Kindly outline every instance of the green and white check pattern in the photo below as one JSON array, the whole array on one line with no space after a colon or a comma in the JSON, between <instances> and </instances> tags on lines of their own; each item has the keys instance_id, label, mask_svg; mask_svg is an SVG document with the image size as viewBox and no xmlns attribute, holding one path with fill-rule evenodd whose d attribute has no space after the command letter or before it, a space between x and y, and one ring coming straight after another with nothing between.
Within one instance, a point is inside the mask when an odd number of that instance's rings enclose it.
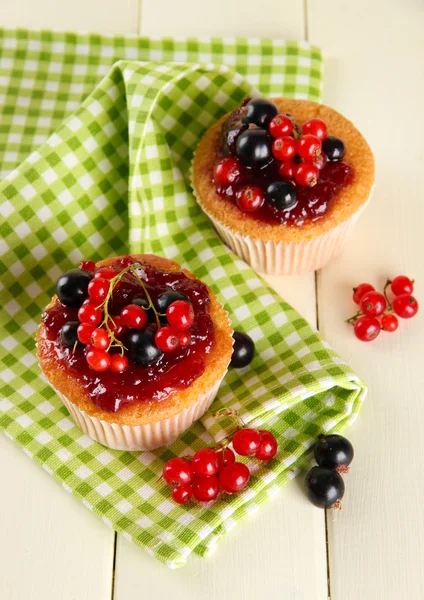
<instances>
[{"instance_id":1,"label":"green and white check pattern","mask_svg":"<svg viewBox=\"0 0 424 600\"><path fill-rule=\"evenodd\" d=\"M0 185L0 276L0 425L8 435L102 520L172 568L182 566L192 551L204 556L212 551L223 535L272 496L308 462L308 450L320 431L339 431L354 420L366 390L360 380L297 312L278 297L246 264L227 250L192 197L187 177L194 148L205 130L223 114L255 91L252 82L265 94L319 98L322 59L318 50L310 45L266 40L183 40L87 36L46 32L4 31L0 33L1 146L6 148L1 167L5 179ZM98 259L128 252L150 251L179 261L211 286L229 311L234 327L248 332L256 341L257 355L249 368L229 371L211 411L167 449L140 453L109 450L89 439L73 423L66 409L43 378L36 361L34 337L43 307L48 303L58 276L84 258ZM165 461L176 455L188 455L222 437L234 424L229 417L214 420L210 414L224 407L238 410L247 424L266 425L278 438L280 448L277 457L267 465L250 462L252 482L242 494L223 499L208 508L195 505L180 508L171 501L169 487L157 478ZM110 66L118 57L127 59ZM65 122L49 135L67 115Z\"/></svg>"}]
</instances>

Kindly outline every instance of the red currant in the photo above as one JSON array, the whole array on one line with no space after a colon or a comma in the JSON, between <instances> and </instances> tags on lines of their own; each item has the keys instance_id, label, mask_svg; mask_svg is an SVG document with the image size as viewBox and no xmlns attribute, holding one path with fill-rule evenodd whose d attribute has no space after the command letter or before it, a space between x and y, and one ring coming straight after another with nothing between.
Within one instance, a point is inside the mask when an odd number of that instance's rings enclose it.
<instances>
[{"instance_id":1,"label":"red currant","mask_svg":"<svg viewBox=\"0 0 424 600\"><path fill-rule=\"evenodd\" d=\"M111 280L113 278L117 275L117 273L113 268L109 267L102 267L95 273L94 278L103 278L107 280Z\"/></svg>"},{"instance_id":2,"label":"red currant","mask_svg":"<svg viewBox=\"0 0 424 600\"><path fill-rule=\"evenodd\" d=\"M261 444L261 438L259 433L257 430L249 428L245 428L237 431L234 435L232 439L233 448L236 453L242 456L247 456L254 455L259 448Z\"/></svg>"},{"instance_id":3,"label":"red currant","mask_svg":"<svg viewBox=\"0 0 424 600\"><path fill-rule=\"evenodd\" d=\"M293 180L294 178L295 171L298 165L292 160L288 160L283 162L282 162L279 167L279 173L282 178L289 180Z\"/></svg>"},{"instance_id":4,"label":"red currant","mask_svg":"<svg viewBox=\"0 0 424 600\"><path fill-rule=\"evenodd\" d=\"M164 352L171 352L175 350L179 347L180 341L179 336L179 332L167 326L163 326L157 331L155 335L155 342L157 347Z\"/></svg>"},{"instance_id":5,"label":"red currant","mask_svg":"<svg viewBox=\"0 0 424 600\"><path fill-rule=\"evenodd\" d=\"M302 130L302 134L305 135L310 134L316 137L322 141L327 137L328 132L326 123L322 120L318 118L313 118L303 124Z\"/></svg>"},{"instance_id":6,"label":"red currant","mask_svg":"<svg viewBox=\"0 0 424 600\"><path fill-rule=\"evenodd\" d=\"M92 332L90 339L90 344L95 348L100 349L107 350L110 343L110 339L108 334L106 330L102 328L95 328Z\"/></svg>"},{"instance_id":7,"label":"red currant","mask_svg":"<svg viewBox=\"0 0 424 600\"><path fill-rule=\"evenodd\" d=\"M285 161L293 158L296 154L296 141L292 137L287 136L283 137L280 137L274 140L272 147L272 151L274 155L278 160Z\"/></svg>"},{"instance_id":8,"label":"red currant","mask_svg":"<svg viewBox=\"0 0 424 600\"><path fill-rule=\"evenodd\" d=\"M165 481L170 485L174 486L179 484L182 485L189 485L193 480L193 471L190 462L183 458L174 458L167 461L163 468L162 474Z\"/></svg>"},{"instance_id":9,"label":"red currant","mask_svg":"<svg viewBox=\"0 0 424 600\"><path fill-rule=\"evenodd\" d=\"M92 300L101 302L105 300L110 288L110 283L107 279L100 277L96 278L93 278L90 282L88 286L88 295Z\"/></svg>"},{"instance_id":10,"label":"red currant","mask_svg":"<svg viewBox=\"0 0 424 600\"><path fill-rule=\"evenodd\" d=\"M189 329L192 325L194 321L194 311L191 303L184 300L177 300L172 303L168 306L166 313L167 320L170 326L179 331Z\"/></svg>"},{"instance_id":11,"label":"red currant","mask_svg":"<svg viewBox=\"0 0 424 600\"><path fill-rule=\"evenodd\" d=\"M110 370L115 373L123 373L128 369L129 363L128 359L125 355L115 354L110 357L112 358L111 359Z\"/></svg>"},{"instance_id":12,"label":"red currant","mask_svg":"<svg viewBox=\"0 0 424 600\"><path fill-rule=\"evenodd\" d=\"M113 317L110 317L108 324L113 334L116 338L120 338L127 330L127 329L122 323L121 317L119 315L117 316L114 315Z\"/></svg>"},{"instance_id":13,"label":"red currant","mask_svg":"<svg viewBox=\"0 0 424 600\"><path fill-rule=\"evenodd\" d=\"M248 468L245 464L239 462L235 462L232 464L224 467L219 475L219 482L223 490L228 493L236 493L242 491L247 485L250 479L250 472Z\"/></svg>"},{"instance_id":14,"label":"red currant","mask_svg":"<svg viewBox=\"0 0 424 600\"><path fill-rule=\"evenodd\" d=\"M86 359L88 364L90 368L97 372L103 372L109 369L111 361L111 357L105 350L91 347L89 346L86 352Z\"/></svg>"},{"instance_id":15,"label":"red currant","mask_svg":"<svg viewBox=\"0 0 424 600\"><path fill-rule=\"evenodd\" d=\"M135 304L129 304L122 309L120 315L120 320L121 324L127 327L134 329L141 329L146 325L147 321L147 315L145 310L139 306Z\"/></svg>"},{"instance_id":16,"label":"red currant","mask_svg":"<svg viewBox=\"0 0 424 600\"><path fill-rule=\"evenodd\" d=\"M272 459L277 452L278 448L278 444L273 434L266 430L259 430L261 440L261 444L255 455L256 458L263 461Z\"/></svg>"},{"instance_id":17,"label":"red currant","mask_svg":"<svg viewBox=\"0 0 424 600\"><path fill-rule=\"evenodd\" d=\"M179 504L185 504L191 499L193 495L193 491L191 486L175 486L172 490L172 497L175 502Z\"/></svg>"},{"instance_id":18,"label":"red currant","mask_svg":"<svg viewBox=\"0 0 424 600\"><path fill-rule=\"evenodd\" d=\"M325 167L328 162L328 159L325 153L322 152L322 153L317 156L313 161L313 165L314 164L318 167L320 171Z\"/></svg>"},{"instance_id":19,"label":"red currant","mask_svg":"<svg viewBox=\"0 0 424 600\"><path fill-rule=\"evenodd\" d=\"M394 314L388 313L389 314L384 314L381 319L381 326L383 330L389 332L393 332L397 330L398 326L398 320L396 316Z\"/></svg>"},{"instance_id":20,"label":"red currant","mask_svg":"<svg viewBox=\"0 0 424 600\"><path fill-rule=\"evenodd\" d=\"M406 276L401 275L394 278L391 282L391 290L396 296L404 294L412 294L414 289L414 281Z\"/></svg>"},{"instance_id":21,"label":"red currant","mask_svg":"<svg viewBox=\"0 0 424 600\"><path fill-rule=\"evenodd\" d=\"M87 261L82 261L79 266L80 269L88 272L92 272L95 270L96 266L95 262L90 260L85 260Z\"/></svg>"},{"instance_id":22,"label":"red currant","mask_svg":"<svg viewBox=\"0 0 424 600\"><path fill-rule=\"evenodd\" d=\"M85 301L78 311L78 318L81 323L87 323L95 326L99 325L102 319L102 310L98 308L95 304L88 301Z\"/></svg>"},{"instance_id":23,"label":"red currant","mask_svg":"<svg viewBox=\"0 0 424 600\"><path fill-rule=\"evenodd\" d=\"M385 311L387 303L384 295L376 291L369 291L363 295L359 303L361 311L367 316L373 317L377 317L381 315Z\"/></svg>"},{"instance_id":24,"label":"red currant","mask_svg":"<svg viewBox=\"0 0 424 600\"><path fill-rule=\"evenodd\" d=\"M242 168L238 160L232 157L228 157L218 162L215 168L215 182L220 186L224 186L226 187L237 183L240 181L242 173Z\"/></svg>"},{"instance_id":25,"label":"red currant","mask_svg":"<svg viewBox=\"0 0 424 600\"><path fill-rule=\"evenodd\" d=\"M314 135L306 134L301 137L297 142L297 152L302 159L309 160L313 160L318 158L321 153L321 149L322 147L320 139Z\"/></svg>"},{"instance_id":26,"label":"red currant","mask_svg":"<svg viewBox=\"0 0 424 600\"><path fill-rule=\"evenodd\" d=\"M279 114L272 119L270 123L268 128L271 135L276 138L284 136L290 136L293 131L294 127L293 121L287 116L282 114Z\"/></svg>"},{"instance_id":27,"label":"red currant","mask_svg":"<svg viewBox=\"0 0 424 600\"><path fill-rule=\"evenodd\" d=\"M77 333L78 339L81 343L86 345L90 344L91 336L94 330L95 330L95 326L92 325L87 323L82 323L78 326Z\"/></svg>"},{"instance_id":28,"label":"red currant","mask_svg":"<svg viewBox=\"0 0 424 600\"><path fill-rule=\"evenodd\" d=\"M368 283L361 283L360 285L354 288L353 289L353 301L357 304L359 304L361 299L364 295L366 293L370 291L374 291L375 288L370 284Z\"/></svg>"},{"instance_id":29,"label":"red currant","mask_svg":"<svg viewBox=\"0 0 424 600\"><path fill-rule=\"evenodd\" d=\"M409 318L413 317L417 314L419 307L417 300L411 295L407 294L403 294L395 297L393 301L393 309L397 315L403 318Z\"/></svg>"},{"instance_id":30,"label":"red currant","mask_svg":"<svg viewBox=\"0 0 424 600\"><path fill-rule=\"evenodd\" d=\"M311 162L304 162L296 166L295 175L295 182L304 187L313 187L318 181L320 173L319 169L316 165Z\"/></svg>"},{"instance_id":31,"label":"red currant","mask_svg":"<svg viewBox=\"0 0 424 600\"><path fill-rule=\"evenodd\" d=\"M224 449L217 450L216 453L218 460L218 471L221 471L223 467L234 464L235 460L235 455L233 451L229 448L228 447Z\"/></svg>"},{"instance_id":32,"label":"red currant","mask_svg":"<svg viewBox=\"0 0 424 600\"><path fill-rule=\"evenodd\" d=\"M374 340L378 336L380 332L381 328L380 324L376 318L366 316L362 316L357 319L354 324L354 332L357 338L362 341L367 342Z\"/></svg>"},{"instance_id":33,"label":"red currant","mask_svg":"<svg viewBox=\"0 0 424 600\"><path fill-rule=\"evenodd\" d=\"M214 449L210 448L202 448L195 453L192 459L192 468L194 474L200 477L205 477L209 476L214 475L218 472L218 458L217 454Z\"/></svg>"},{"instance_id":34,"label":"red currant","mask_svg":"<svg viewBox=\"0 0 424 600\"><path fill-rule=\"evenodd\" d=\"M179 345L181 348L185 348L189 346L191 342L191 336L190 332L186 330L187 331L183 331L179 332Z\"/></svg>"},{"instance_id":35,"label":"red currant","mask_svg":"<svg viewBox=\"0 0 424 600\"><path fill-rule=\"evenodd\" d=\"M261 208L265 201L265 196L263 191L260 187L247 185L249 186L242 187L237 193L236 196L236 201L237 205L242 211L247 212L253 212Z\"/></svg>"},{"instance_id":36,"label":"red currant","mask_svg":"<svg viewBox=\"0 0 424 600\"><path fill-rule=\"evenodd\" d=\"M215 476L208 476L206 477L195 477L193 483L192 490L193 488L193 494L196 499L201 502L209 502L216 499L218 495L220 490L220 486L218 478Z\"/></svg>"}]
</instances>

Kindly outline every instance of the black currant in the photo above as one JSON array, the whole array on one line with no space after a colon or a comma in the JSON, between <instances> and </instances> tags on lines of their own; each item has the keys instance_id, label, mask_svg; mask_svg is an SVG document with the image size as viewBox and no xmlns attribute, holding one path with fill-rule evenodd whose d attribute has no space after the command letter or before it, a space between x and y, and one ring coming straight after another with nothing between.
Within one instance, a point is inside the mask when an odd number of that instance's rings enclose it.
<instances>
[{"instance_id":1,"label":"black currant","mask_svg":"<svg viewBox=\"0 0 424 600\"><path fill-rule=\"evenodd\" d=\"M242 368L250 364L253 359L255 351L255 346L253 341L251 337L244 333L239 331L233 331L233 338L234 340L232 356L230 366L237 368Z\"/></svg>"},{"instance_id":2,"label":"black currant","mask_svg":"<svg viewBox=\"0 0 424 600\"><path fill-rule=\"evenodd\" d=\"M250 124L254 124L260 127L267 127L271 121L279 112L277 106L271 101L264 98L256 98L251 100L245 105L243 118L242 119L243 123Z\"/></svg>"},{"instance_id":3,"label":"black currant","mask_svg":"<svg viewBox=\"0 0 424 600\"><path fill-rule=\"evenodd\" d=\"M297 194L295 185L287 181L276 181L267 186L265 198L267 202L279 210L291 210L297 203Z\"/></svg>"},{"instance_id":4,"label":"black currant","mask_svg":"<svg viewBox=\"0 0 424 600\"><path fill-rule=\"evenodd\" d=\"M305 481L305 487L308 498L312 504L319 508L327 509L340 507L340 502L343 497L345 490L345 485L343 479L340 474L333 470L317 466L311 469L307 475Z\"/></svg>"},{"instance_id":5,"label":"black currant","mask_svg":"<svg viewBox=\"0 0 424 600\"><path fill-rule=\"evenodd\" d=\"M149 303L147 299L142 297L138 297L131 299L131 303L140 306L146 310L146 312L147 318L149 323L154 322L155 322L155 315L154 311L152 307L149 308Z\"/></svg>"},{"instance_id":6,"label":"black currant","mask_svg":"<svg viewBox=\"0 0 424 600\"><path fill-rule=\"evenodd\" d=\"M266 129L256 128L252 128L243 132L238 136L236 144L236 154L239 159L245 166L250 167L262 168L268 164L273 159L272 148L272 140Z\"/></svg>"},{"instance_id":7,"label":"black currant","mask_svg":"<svg viewBox=\"0 0 424 600\"><path fill-rule=\"evenodd\" d=\"M225 156L235 154L236 150L236 143L239 135L248 128L248 124L244 124L242 121L242 109L240 108L231 113L222 126L221 137L221 148Z\"/></svg>"},{"instance_id":8,"label":"black currant","mask_svg":"<svg viewBox=\"0 0 424 600\"><path fill-rule=\"evenodd\" d=\"M335 136L327 136L322 143L322 149L329 161L338 161L342 159L345 153L345 146L343 141L339 138Z\"/></svg>"},{"instance_id":9,"label":"black currant","mask_svg":"<svg viewBox=\"0 0 424 600\"><path fill-rule=\"evenodd\" d=\"M129 330L124 337L123 342L128 351L129 360L133 363L140 366L148 366L153 364L159 360L162 357L163 353L155 344L155 331L150 328L146 327L138 330L135 329Z\"/></svg>"},{"instance_id":10,"label":"black currant","mask_svg":"<svg viewBox=\"0 0 424 600\"><path fill-rule=\"evenodd\" d=\"M348 468L354 457L354 450L352 444L343 436L335 434L321 436L314 447L314 455L317 465L331 469L335 469L339 472L347 472Z\"/></svg>"},{"instance_id":11,"label":"black currant","mask_svg":"<svg viewBox=\"0 0 424 600\"><path fill-rule=\"evenodd\" d=\"M155 307L158 312L162 314L166 313L167 308L176 300L182 300L190 302L187 296L180 292L173 290L168 290L157 297L155 304Z\"/></svg>"},{"instance_id":12,"label":"black currant","mask_svg":"<svg viewBox=\"0 0 424 600\"><path fill-rule=\"evenodd\" d=\"M62 343L66 346L73 347L78 340L77 334L77 330L80 323L79 321L69 321L63 325L61 329L61 337Z\"/></svg>"},{"instance_id":13,"label":"black currant","mask_svg":"<svg viewBox=\"0 0 424 600\"><path fill-rule=\"evenodd\" d=\"M60 277L57 283L56 292L59 299L65 306L76 308L80 307L88 296L88 286L93 276L91 273L80 269L74 269L67 272Z\"/></svg>"}]
</instances>

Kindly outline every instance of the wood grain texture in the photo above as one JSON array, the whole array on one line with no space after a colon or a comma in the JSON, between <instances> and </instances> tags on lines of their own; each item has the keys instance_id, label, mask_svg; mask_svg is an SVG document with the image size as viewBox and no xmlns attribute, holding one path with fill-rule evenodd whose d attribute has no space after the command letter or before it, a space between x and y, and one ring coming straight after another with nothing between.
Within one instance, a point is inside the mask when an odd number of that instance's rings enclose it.
<instances>
[{"instance_id":1,"label":"wood grain texture","mask_svg":"<svg viewBox=\"0 0 424 600\"><path fill-rule=\"evenodd\" d=\"M416 295L422 298L424 292L423 237L424 207L421 194L423 165L421 112L424 101L424 52L422 29L424 5L417 1L378 0L368 5L330 1L309 0L309 32L311 41L324 47L326 56L325 101L352 119L367 138L376 156L377 180L375 193L343 255L319 274L319 316L321 330L331 344L346 358L369 385L370 392L358 422L349 433L356 450L356 457L346 481L347 491L343 509L333 522L329 514L332 600L391 600L424 598L424 514L421 506L424 493L424 481L421 475L423 410L421 384L424 315L420 314L412 321L403 321L395 334L384 333L372 344L360 344L343 320L354 312L350 287L365 280L382 288L386 277L405 273L417 278Z\"/></svg>"}]
</instances>

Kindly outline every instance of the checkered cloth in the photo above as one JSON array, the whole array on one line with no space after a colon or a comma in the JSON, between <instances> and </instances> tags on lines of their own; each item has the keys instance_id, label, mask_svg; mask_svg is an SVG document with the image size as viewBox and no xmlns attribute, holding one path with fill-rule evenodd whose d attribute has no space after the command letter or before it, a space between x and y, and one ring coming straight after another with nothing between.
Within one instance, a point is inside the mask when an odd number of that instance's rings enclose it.
<instances>
[{"instance_id":1,"label":"checkered cloth","mask_svg":"<svg viewBox=\"0 0 424 600\"><path fill-rule=\"evenodd\" d=\"M274 293L255 272L225 247L192 197L188 182L189 163L200 137L222 114L238 105L244 96L257 94L252 82L264 93L318 99L322 61L319 50L304 43L244 39L182 40L88 36L45 32L7 31L0 32L1 147L6 148L1 165L4 179L0 186L1 239L0 244L0 363L1 375L0 426L23 450L106 523L171 567L183 566L192 550L203 556L211 552L222 536L271 496L308 461L308 450L320 431L339 431L354 420L366 390L360 380L299 314ZM177 260L210 285L229 311L234 327L252 335L258 352L252 364L243 370L230 370L209 413L169 447L153 452L126 452L109 450L84 435L40 373L35 354L34 337L43 307L48 303L59 275L82 260L140 251L153 252ZM170 498L170 488L158 477L165 461L176 455L187 455L223 437L235 424L230 417L213 420L211 413L228 406L240 412L245 423L270 428L280 442L276 459L264 465L249 460L253 480L243 493L223 498L211 506L177 506ZM113 64L117 58L131 59ZM67 115L65 122L49 135Z\"/></svg>"}]
</instances>

